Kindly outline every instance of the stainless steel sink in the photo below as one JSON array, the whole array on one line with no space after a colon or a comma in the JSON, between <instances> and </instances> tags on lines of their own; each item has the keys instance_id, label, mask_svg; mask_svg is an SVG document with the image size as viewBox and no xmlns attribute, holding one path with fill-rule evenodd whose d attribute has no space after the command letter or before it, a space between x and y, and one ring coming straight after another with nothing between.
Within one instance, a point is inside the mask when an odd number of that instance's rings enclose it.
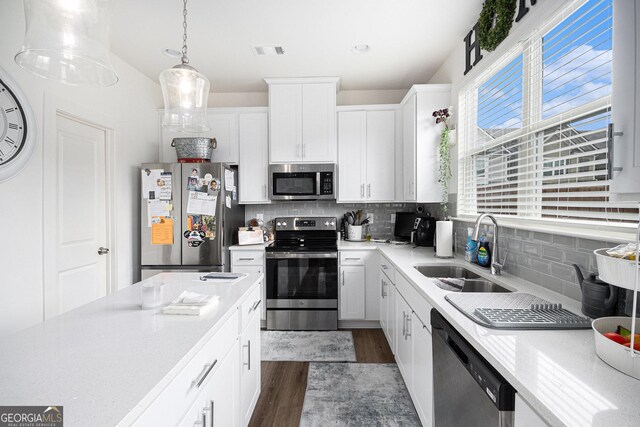
<instances>
[{"instance_id":1,"label":"stainless steel sink","mask_svg":"<svg viewBox=\"0 0 640 427\"><path fill-rule=\"evenodd\" d=\"M507 293L511 291L499 285L488 279L483 278L479 275L461 266L451 265L417 265L413 267L426 277L434 279L435 284L442 289L455 292L472 292L495 293Z\"/></svg>"}]
</instances>

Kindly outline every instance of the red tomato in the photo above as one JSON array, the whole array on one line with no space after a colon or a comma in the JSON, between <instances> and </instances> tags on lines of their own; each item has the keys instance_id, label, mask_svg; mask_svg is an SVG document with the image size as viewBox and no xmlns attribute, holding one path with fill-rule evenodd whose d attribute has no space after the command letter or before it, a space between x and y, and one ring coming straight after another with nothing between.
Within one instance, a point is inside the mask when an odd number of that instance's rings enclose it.
<instances>
[{"instance_id":1,"label":"red tomato","mask_svg":"<svg viewBox=\"0 0 640 427\"><path fill-rule=\"evenodd\" d=\"M602 334L609 339L619 344L623 344L627 343L627 340L621 335L614 332L610 332Z\"/></svg>"},{"instance_id":2,"label":"red tomato","mask_svg":"<svg viewBox=\"0 0 640 427\"><path fill-rule=\"evenodd\" d=\"M640 343L636 338L636 341L634 343L634 350L639 351L640 351ZM624 346L628 348L630 348L631 343L629 342L625 343L623 343Z\"/></svg>"}]
</instances>

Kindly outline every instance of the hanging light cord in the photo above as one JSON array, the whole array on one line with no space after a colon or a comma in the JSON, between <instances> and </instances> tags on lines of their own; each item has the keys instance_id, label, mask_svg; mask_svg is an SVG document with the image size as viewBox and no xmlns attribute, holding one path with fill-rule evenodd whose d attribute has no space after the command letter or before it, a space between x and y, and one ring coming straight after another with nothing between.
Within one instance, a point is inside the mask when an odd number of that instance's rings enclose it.
<instances>
[{"instance_id":1,"label":"hanging light cord","mask_svg":"<svg viewBox=\"0 0 640 427\"><path fill-rule=\"evenodd\" d=\"M183 27L184 31L183 36L182 59L181 57L182 64L188 64L189 60L187 56L187 0L184 0L183 15Z\"/></svg>"}]
</instances>

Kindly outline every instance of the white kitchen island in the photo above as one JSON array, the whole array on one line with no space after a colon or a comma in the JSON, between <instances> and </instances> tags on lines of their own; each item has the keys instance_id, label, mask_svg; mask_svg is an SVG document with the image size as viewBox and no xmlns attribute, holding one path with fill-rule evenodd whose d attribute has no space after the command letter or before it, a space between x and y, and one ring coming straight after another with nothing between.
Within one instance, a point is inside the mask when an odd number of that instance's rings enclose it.
<instances>
[{"instance_id":1,"label":"white kitchen island","mask_svg":"<svg viewBox=\"0 0 640 427\"><path fill-rule=\"evenodd\" d=\"M217 308L203 316L163 315L159 309L141 310L141 282L72 311L2 339L0 349L0 405L63 405L65 426L156 425L193 425L198 421L216 421L215 425L246 425L255 406L260 388L259 306L261 302L259 285L263 275L251 274L234 284L203 282L199 280L201 273L164 273L152 278L164 282L164 301L165 305L185 290L219 296Z\"/></svg>"}]
</instances>

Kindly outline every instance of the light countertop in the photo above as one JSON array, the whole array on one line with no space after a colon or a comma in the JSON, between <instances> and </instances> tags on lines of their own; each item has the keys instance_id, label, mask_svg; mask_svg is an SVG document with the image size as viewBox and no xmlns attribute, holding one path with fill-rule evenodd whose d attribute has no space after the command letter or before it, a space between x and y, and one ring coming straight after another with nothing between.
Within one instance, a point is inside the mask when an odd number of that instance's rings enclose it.
<instances>
[{"instance_id":1,"label":"light countertop","mask_svg":"<svg viewBox=\"0 0 640 427\"><path fill-rule=\"evenodd\" d=\"M517 331L488 329L475 323L452 306L444 297L448 292L439 288L431 281L412 267L416 264L452 263L462 265L510 289L530 293L553 302L561 302L563 306L580 315L580 304L576 301L506 273L502 276L490 276L489 270L468 263L459 257L453 260L443 260L435 258L433 248L419 248L379 245L379 250L412 285L510 382L521 396L551 425L584 426L640 426L640 382L612 368L597 357L594 347L593 330Z\"/></svg>"},{"instance_id":2,"label":"light countertop","mask_svg":"<svg viewBox=\"0 0 640 427\"><path fill-rule=\"evenodd\" d=\"M245 245L235 245L228 247L232 251L243 251L260 250L264 250L264 248L270 245L274 241L270 241L263 243L259 244Z\"/></svg>"},{"instance_id":3,"label":"light countertop","mask_svg":"<svg viewBox=\"0 0 640 427\"><path fill-rule=\"evenodd\" d=\"M114 426L131 412L142 411L139 402L151 402L234 312L233 308L263 276L258 274L252 274L234 284L208 283L198 280L202 273L163 273L148 280L165 282L163 300L167 303L185 290L220 296L219 303L213 311L203 317L160 314L160 309L141 310L141 282L84 306L2 339L0 347L0 405L64 405L65 425Z\"/></svg>"}]
</instances>

